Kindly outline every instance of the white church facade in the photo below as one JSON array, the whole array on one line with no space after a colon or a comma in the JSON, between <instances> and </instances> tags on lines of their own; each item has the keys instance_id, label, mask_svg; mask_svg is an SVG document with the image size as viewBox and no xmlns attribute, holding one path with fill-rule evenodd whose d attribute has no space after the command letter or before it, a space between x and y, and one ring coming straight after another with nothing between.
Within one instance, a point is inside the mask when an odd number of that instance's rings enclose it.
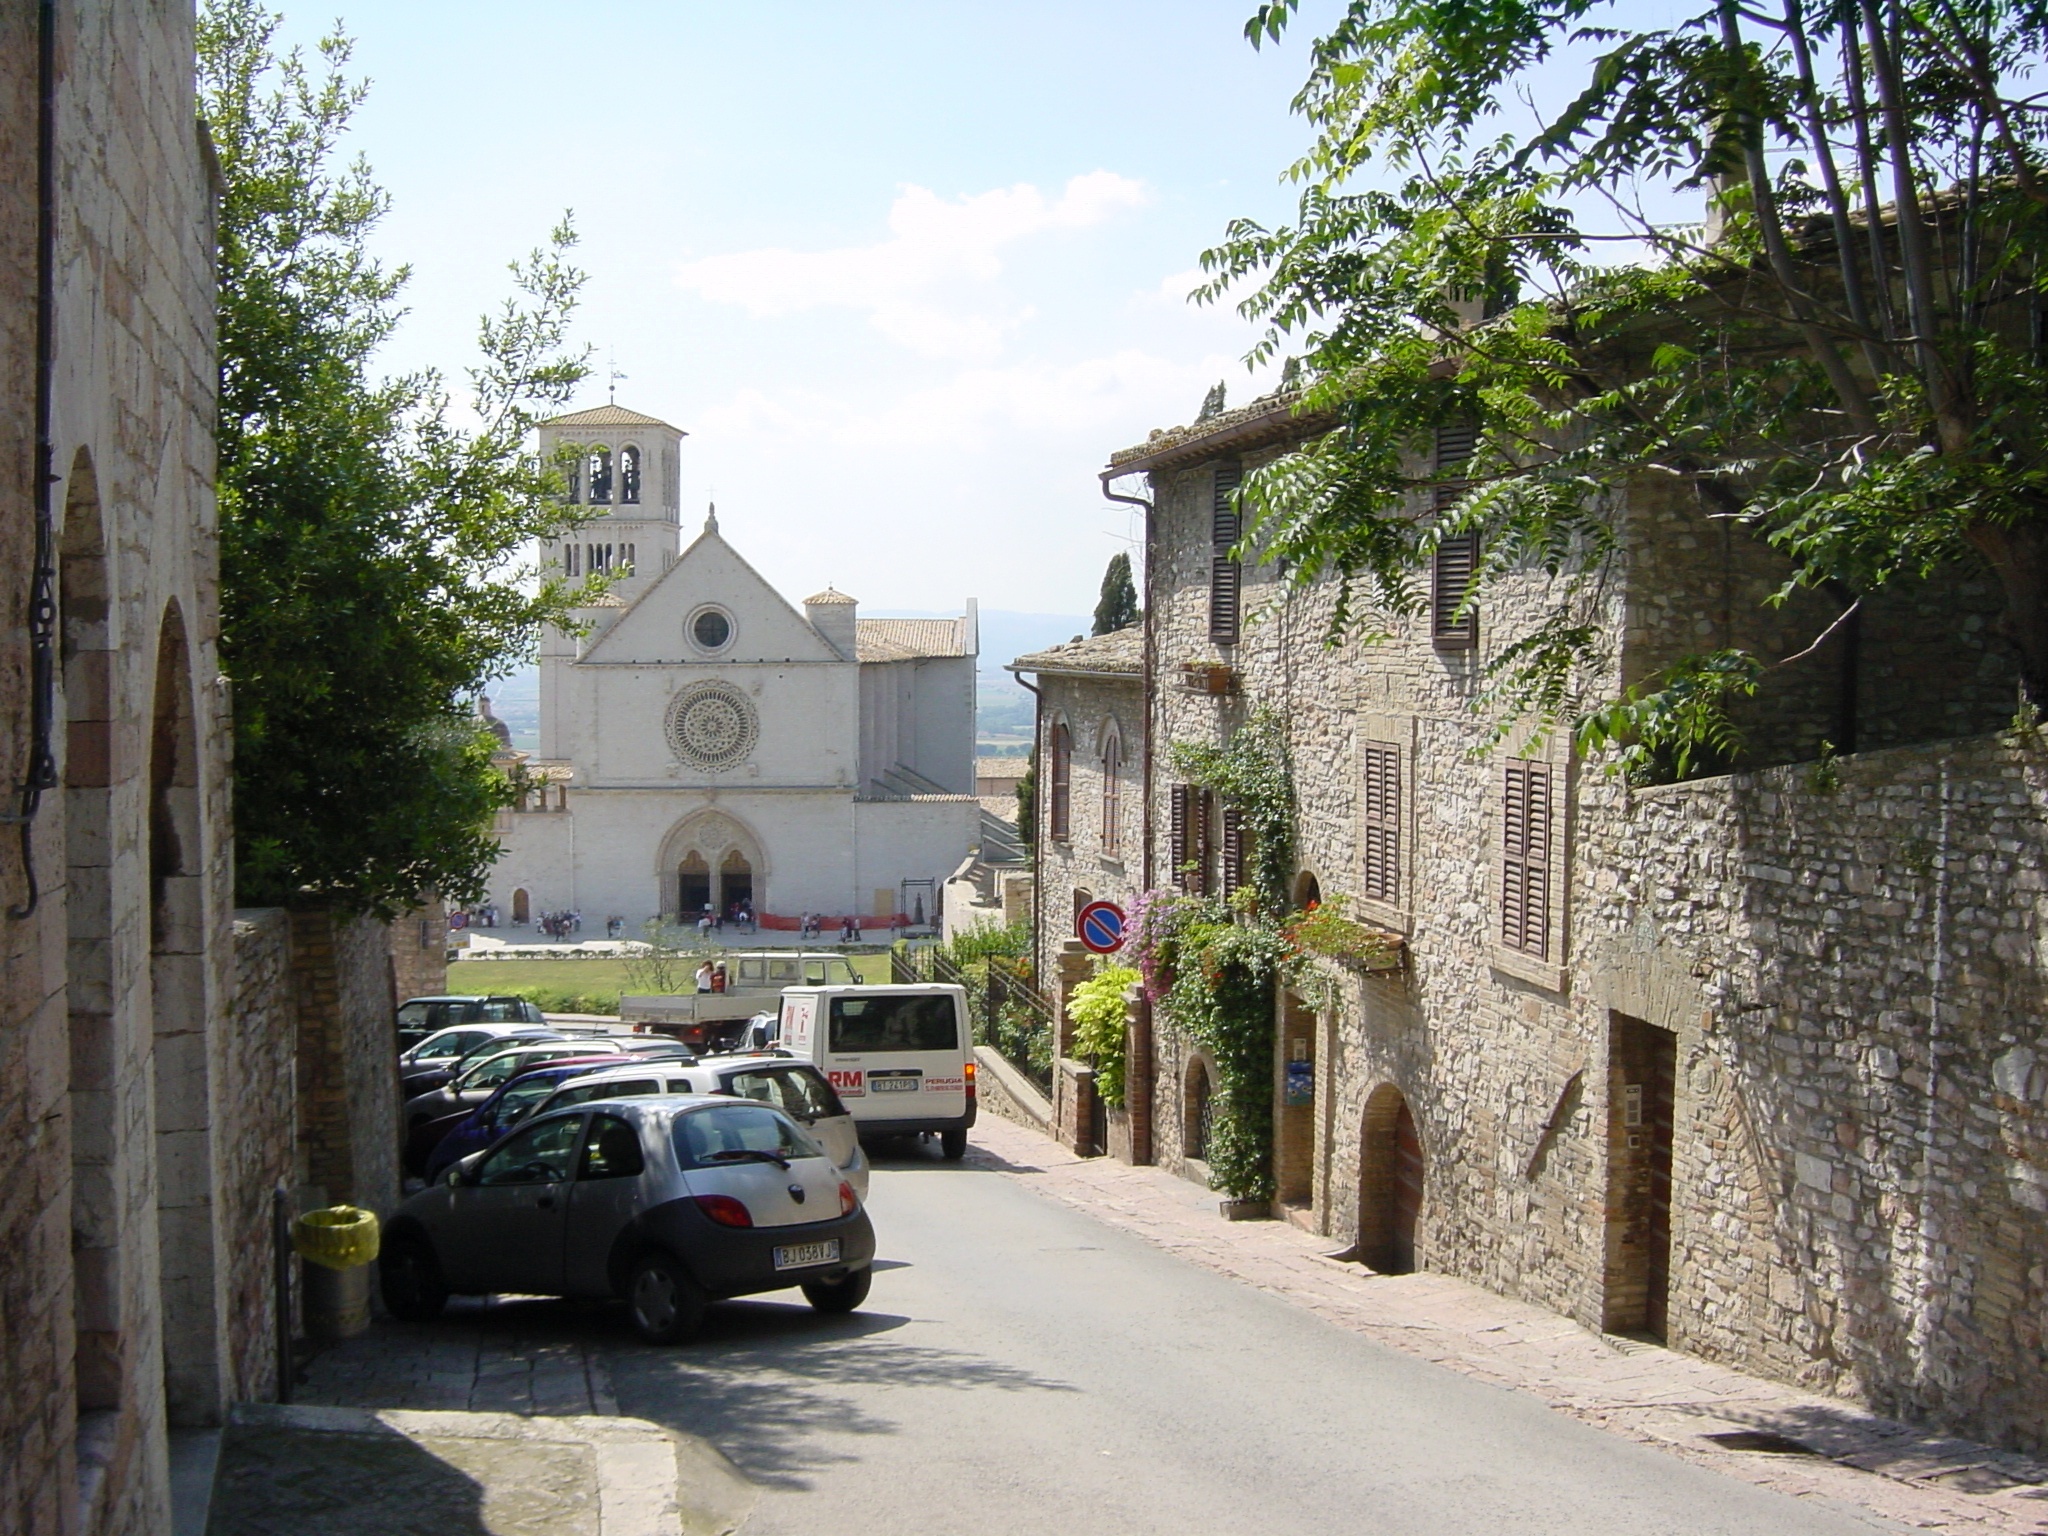
<instances>
[{"instance_id":1,"label":"white church facade","mask_svg":"<svg viewBox=\"0 0 2048 1536\"><path fill-rule=\"evenodd\" d=\"M489 900L514 924L550 911L579 911L586 930L620 916L631 934L652 917L692 920L708 907L726 915L744 901L765 929L795 929L805 913L822 918L828 936L850 915L866 929L937 923L936 889L978 845L983 811L974 796L976 609L943 619L860 619L855 600L829 588L795 606L778 594L722 535L712 514L685 548L678 495L680 429L610 404L557 418L541 426L542 451L573 443L580 451L569 494L599 514L539 556L569 578L609 571L612 586L576 615L581 632L550 631L540 644L540 747L523 765L530 787L521 808L501 815Z\"/></svg>"}]
</instances>

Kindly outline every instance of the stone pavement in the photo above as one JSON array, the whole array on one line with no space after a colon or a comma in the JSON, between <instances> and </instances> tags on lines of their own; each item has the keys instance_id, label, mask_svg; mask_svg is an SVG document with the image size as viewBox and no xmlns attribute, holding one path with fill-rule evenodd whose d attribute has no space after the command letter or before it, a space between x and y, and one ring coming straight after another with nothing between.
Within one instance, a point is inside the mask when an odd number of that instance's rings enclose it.
<instances>
[{"instance_id":1,"label":"stone pavement","mask_svg":"<svg viewBox=\"0 0 2048 1536\"><path fill-rule=\"evenodd\" d=\"M1297 1304L1338 1326L1491 1383L1540 1396L1552 1409L1729 1475L1797 1497L1823 1497L1858 1506L1908 1527L1983 1536L2048 1534L2048 1464L1881 1418L1847 1401L1810 1395L1651 1344L1597 1334L1564 1317L1440 1274L1388 1276L1325 1255L1335 1244L1280 1221L1225 1222L1214 1194L1162 1170L1074 1156L1031 1129L1001 1119L984 1119L972 1133L971 1161L1199 1264Z\"/></svg>"},{"instance_id":2,"label":"stone pavement","mask_svg":"<svg viewBox=\"0 0 2048 1536\"><path fill-rule=\"evenodd\" d=\"M223 1434L207 1536L368 1536L717 1536L729 1536L743 1524L755 1501L755 1489L724 1457L700 1440L639 1419L238 1404Z\"/></svg>"}]
</instances>

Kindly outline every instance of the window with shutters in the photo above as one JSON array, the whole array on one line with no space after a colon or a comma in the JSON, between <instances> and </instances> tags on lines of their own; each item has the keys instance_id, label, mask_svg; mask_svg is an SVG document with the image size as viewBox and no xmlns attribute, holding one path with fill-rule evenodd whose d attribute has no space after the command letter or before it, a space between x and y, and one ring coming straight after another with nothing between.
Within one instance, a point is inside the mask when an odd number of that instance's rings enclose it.
<instances>
[{"instance_id":1,"label":"window with shutters","mask_svg":"<svg viewBox=\"0 0 2048 1536\"><path fill-rule=\"evenodd\" d=\"M1242 466L1235 460L1220 461L1213 473L1211 521L1211 558L1209 616L1209 638L1217 645L1235 645L1240 638L1242 566L1231 555L1241 536L1241 520L1235 497L1242 480Z\"/></svg>"},{"instance_id":2,"label":"window with shutters","mask_svg":"<svg viewBox=\"0 0 2048 1536\"><path fill-rule=\"evenodd\" d=\"M1207 894L1210 888L1212 810L1210 793L1196 786L1182 784L1171 787L1169 851L1174 883L1186 893L1196 895Z\"/></svg>"},{"instance_id":3,"label":"window with shutters","mask_svg":"<svg viewBox=\"0 0 2048 1536\"><path fill-rule=\"evenodd\" d=\"M1236 806L1222 805L1217 820L1220 824L1218 882L1221 894L1228 899L1243 884L1245 868L1245 841L1242 815Z\"/></svg>"},{"instance_id":4,"label":"window with shutters","mask_svg":"<svg viewBox=\"0 0 2048 1536\"><path fill-rule=\"evenodd\" d=\"M1479 552L1476 535L1466 534L1444 539L1439 545L1432 560L1432 639L1439 650L1469 649L1477 644L1476 612L1460 611L1470 594ZM1438 426L1435 444L1435 467L1439 478L1471 459L1476 447L1476 428L1467 422ZM1434 490L1435 510L1440 514L1458 501L1468 487L1466 481L1440 479Z\"/></svg>"},{"instance_id":5,"label":"window with shutters","mask_svg":"<svg viewBox=\"0 0 2048 1536\"><path fill-rule=\"evenodd\" d=\"M1506 947L1540 959L1548 959L1550 943L1550 864L1555 828L1553 768L1546 764L1513 760L1504 768L1500 900L1501 942Z\"/></svg>"},{"instance_id":6,"label":"window with shutters","mask_svg":"<svg viewBox=\"0 0 2048 1536\"><path fill-rule=\"evenodd\" d=\"M1401 755L1399 747L1391 744L1367 744L1361 751L1362 782L1360 787L1362 864L1360 892L1364 897L1390 903L1400 901L1401 815Z\"/></svg>"},{"instance_id":7,"label":"window with shutters","mask_svg":"<svg viewBox=\"0 0 2048 1536\"><path fill-rule=\"evenodd\" d=\"M1047 799L1047 834L1056 840L1070 837L1071 821L1071 733L1064 722L1056 722L1051 728L1048 741L1049 775Z\"/></svg>"},{"instance_id":8,"label":"window with shutters","mask_svg":"<svg viewBox=\"0 0 2048 1536\"><path fill-rule=\"evenodd\" d=\"M1120 734L1112 723L1105 733L1101 767L1102 776L1100 822L1102 853L1112 857L1117 856L1121 827L1121 791L1122 751Z\"/></svg>"}]
</instances>

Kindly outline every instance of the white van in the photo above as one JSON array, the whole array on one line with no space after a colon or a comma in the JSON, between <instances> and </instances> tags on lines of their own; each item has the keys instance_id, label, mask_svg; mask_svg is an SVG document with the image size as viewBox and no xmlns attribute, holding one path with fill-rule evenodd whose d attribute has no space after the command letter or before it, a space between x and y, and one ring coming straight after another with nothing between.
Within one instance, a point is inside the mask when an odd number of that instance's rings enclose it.
<instances>
[{"instance_id":1,"label":"white van","mask_svg":"<svg viewBox=\"0 0 2048 1536\"><path fill-rule=\"evenodd\" d=\"M977 1110L974 1059L963 988L944 984L796 986L783 992L780 1020L780 1048L819 1067L851 1113L863 1139L936 1132L947 1160L963 1157Z\"/></svg>"}]
</instances>

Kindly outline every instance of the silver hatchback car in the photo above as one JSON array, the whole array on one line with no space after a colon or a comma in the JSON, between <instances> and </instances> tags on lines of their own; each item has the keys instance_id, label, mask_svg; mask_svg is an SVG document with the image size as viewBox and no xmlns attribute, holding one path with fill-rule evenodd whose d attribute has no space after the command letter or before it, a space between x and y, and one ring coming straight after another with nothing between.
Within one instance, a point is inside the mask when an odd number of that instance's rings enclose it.
<instances>
[{"instance_id":1,"label":"silver hatchback car","mask_svg":"<svg viewBox=\"0 0 2048 1536\"><path fill-rule=\"evenodd\" d=\"M439 1182L403 1201L387 1224L380 1264L382 1297L393 1317L423 1321L439 1315L450 1293L622 1297L637 1331L651 1343L678 1342L694 1333L709 1301L797 1286L820 1312L850 1312L867 1298L874 1252L873 1230L857 1193L823 1147L787 1114L765 1102L691 1096L596 1101L535 1117L496 1145L451 1167Z\"/></svg>"}]
</instances>

